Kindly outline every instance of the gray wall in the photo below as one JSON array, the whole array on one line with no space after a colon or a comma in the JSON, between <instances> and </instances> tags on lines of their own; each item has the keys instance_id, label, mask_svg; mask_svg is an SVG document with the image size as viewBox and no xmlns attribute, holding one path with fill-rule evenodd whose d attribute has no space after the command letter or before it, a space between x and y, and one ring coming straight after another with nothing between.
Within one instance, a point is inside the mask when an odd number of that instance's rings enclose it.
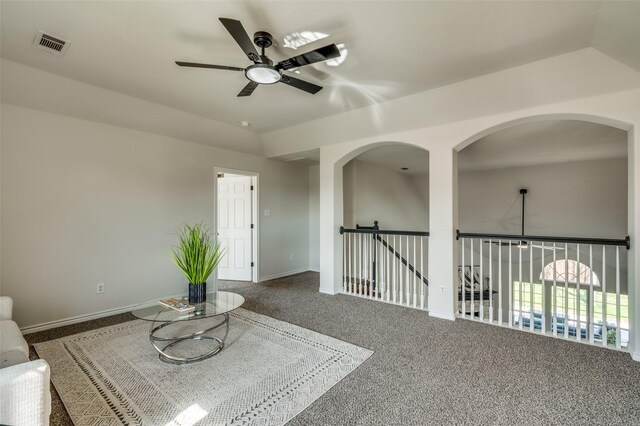
<instances>
[{"instance_id":1,"label":"gray wall","mask_svg":"<svg viewBox=\"0 0 640 426\"><path fill-rule=\"evenodd\" d=\"M179 225L202 221L214 225L213 192L215 166L259 172L260 210L270 209L270 216L260 216L260 278L308 269L309 231L309 167L196 144L133 130L2 104L1 162L1 294L14 297L16 322L22 327L98 312L185 291L186 282L167 256L167 248L176 242L172 234ZM100 296L96 294L96 283L106 283L106 292Z\"/></svg>"},{"instance_id":2,"label":"gray wall","mask_svg":"<svg viewBox=\"0 0 640 426\"><path fill-rule=\"evenodd\" d=\"M357 224L364 226L372 226L375 219L379 222L379 226L384 229L427 231L429 225L428 174L412 175L403 174L399 172L358 160L352 160L343 167L345 227L353 227Z\"/></svg>"},{"instance_id":3,"label":"gray wall","mask_svg":"<svg viewBox=\"0 0 640 426\"><path fill-rule=\"evenodd\" d=\"M584 237L623 238L627 235L627 158L590 161L459 173L459 228L465 232L508 233L520 234L521 202L519 188L527 188L525 221L525 233L532 235L573 236Z\"/></svg>"},{"instance_id":4,"label":"gray wall","mask_svg":"<svg viewBox=\"0 0 640 426\"><path fill-rule=\"evenodd\" d=\"M319 193L320 189L319 165L314 165L309 167L309 269L316 271L319 271L320 267L320 260L319 253L320 249L319 230L319 221L320 199Z\"/></svg>"}]
</instances>

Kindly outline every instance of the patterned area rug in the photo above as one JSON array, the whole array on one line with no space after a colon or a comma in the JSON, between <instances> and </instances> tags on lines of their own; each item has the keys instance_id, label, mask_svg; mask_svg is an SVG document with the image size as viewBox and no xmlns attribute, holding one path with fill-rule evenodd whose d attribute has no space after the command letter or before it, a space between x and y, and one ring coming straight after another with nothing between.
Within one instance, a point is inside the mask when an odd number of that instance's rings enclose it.
<instances>
[{"instance_id":1,"label":"patterned area rug","mask_svg":"<svg viewBox=\"0 0 640 426\"><path fill-rule=\"evenodd\" d=\"M224 349L215 356L200 362L184 365L171 365L160 361L148 338L150 323L137 320L34 345L39 356L48 361L51 367L51 379L75 425L116 425L120 424L143 425L281 425L286 423L367 359L374 352L309 330L243 309L231 312L230 330ZM207 341L182 342L181 351L195 350L191 345L206 345ZM202 323L219 320L202 319ZM187 328L175 332L184 334Z\"/></svg>"}]
</instances>

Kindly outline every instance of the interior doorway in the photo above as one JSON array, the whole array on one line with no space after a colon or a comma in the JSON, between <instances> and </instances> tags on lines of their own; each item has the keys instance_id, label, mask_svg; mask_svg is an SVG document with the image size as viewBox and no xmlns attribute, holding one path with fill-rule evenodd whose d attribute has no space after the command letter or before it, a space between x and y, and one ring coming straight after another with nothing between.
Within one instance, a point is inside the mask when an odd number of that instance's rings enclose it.
<instances>
[{"instance_id":1,"label":"interior doorway","mask_svg":"<svg viewBox=\"0 0 640 426\"><path fill-rule=\"evenodd\" d=\"M257 259L258 255L257 244L258 227L257 218L257 210L258 176L254 173L235 170L216 168L216 228L218 239L226 252L217 269L218 273L218 279L225 280L250 281L257 282Z\"/></svg>"}]
</instances>

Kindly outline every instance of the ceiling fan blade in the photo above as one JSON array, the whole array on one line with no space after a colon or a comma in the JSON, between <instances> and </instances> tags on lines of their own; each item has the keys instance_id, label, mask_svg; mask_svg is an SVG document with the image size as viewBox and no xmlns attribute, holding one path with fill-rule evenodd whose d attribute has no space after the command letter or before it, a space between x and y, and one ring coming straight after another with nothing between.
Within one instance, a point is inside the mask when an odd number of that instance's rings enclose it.
<instances>
[{"instance_id":1,"label":"ceiling fan blade","mask_svg":"<svg viewBox=\"0 0 640 426\"><path fill-rule=\"evenodd\" d=\"M283 75L280 81L281 82L312 94L315 94L320 91L322 87L290 76L287 75Z\"/></svg>"},{"instance_id":2,"label":"ceiling fan blade","mask_svg":"<svg viewBox=\"0 0 640 426\"><path fill-rule=\"evenodd\" d=\"M240 21L227 18L218 18L232 36L251 61L255 63L261 63L262 61L252 42Z\"/></svg>"},{"instance_id":3,"label":"ceiling fan blade","mask_svg":"<svg viewBox=\"0 0 640 426\"><path fill-rule=\"evenodd\" d=\"M249 82L241 91L237 96L238 97L243 97L250 96L259 84L253 81L249 81Z\"/></svg>"},{"instance_id":4,"label":"ceiling fan blade","mask_svg":"<svg viewBox=\"0 0 640 426\"><path fill-rule=\"evenodd\" d=\"M338 48L335 44L331 44L290 58L280 61L276 66L277 69L287 70L319 62L338 57L340 56L340 52Z\"/></svg>"},{"instance_id":5,"label":"ceiling fan blade","mask_svg":"<svg viewBox=\"0 0 640 426\"><path fill-rule=\"evenodd\" d=\"M187 67L205 68L216 69L235 71L245 71L245 69L243 68L227 66L208 64L196 63L179 61L175 61L176 64L180 66Z\"/></svg>"}]
</instances>

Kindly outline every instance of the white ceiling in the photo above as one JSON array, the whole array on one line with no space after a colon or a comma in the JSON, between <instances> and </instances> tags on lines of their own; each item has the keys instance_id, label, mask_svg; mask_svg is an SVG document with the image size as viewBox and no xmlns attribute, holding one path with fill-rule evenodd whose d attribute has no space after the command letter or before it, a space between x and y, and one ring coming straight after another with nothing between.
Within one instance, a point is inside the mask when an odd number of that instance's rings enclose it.
<instances>
[{"instance_id":1,"label":"white ceiling","mask_svg":"<svg viewBox=\"0 0 640 426\"><path fill-rule=\"evenodd\" d=\"M413 175L427 173L429 169L429 157L428 152L422 149L408 145L394 144L393 145L383 146L374 148L359 155L355 160L365 162L396 171L399 173ZM402 170L403 166L409 170Z\"/></svg>"},{"instance_id":2,"label":"white ceiling","mask_svg":"<svg viewBox=\"0 0 640 426\"><path fill-rule=\"evenodd\" d=\"M369 2L284 1L136 2L93 1L89 2L3 2L1 6L1 56L6 59L66 77L239 127L242 120L251 121L253 130L262 133L429 89L590 46L595 46L630 66L640 68L640 2L427 2L415 1ZM241 20L250 36L257 30L267 30L280 40L288 33L309 30L331 34L329 38L308 45L309 49L333 42L346 44L348 55L341 67L316 66L331 76L323 80L316 79L317 73L303 72L299 77L324 86L324 90L313 96L284 85L259 87L249 99L235 96L247 82L242 74L227 71L179 68L173 61L179 60L239 66L249 65L246 57L220 23L217 17L228 17ZM38 29L72 42L65 56L58 57L34 48L32 42ZM300 52L281 48L267 53L275 60Z\"/></svg>"},{"instance_id":3,"label":"white ceiling","mask_svg":"<svg viewBox=\"0 0 640 426\"><path fill-rule=\"evenodd\" d=\"M627 157L627 132L616 128L583 121L566 120L564 121L544 121L529 123L502 130L478 140L459 152L458 165L460 171L475 171L571 162ZM356 159L405 174L416 174L429 173L429 156L427 151L408 145L395 144L371 149L360 155ZM316 158L314 152L307 152L307 160ZM403 172L402 167L410 169Z\"/></svg>"},{"instance_id":4,"label":"white ceiling","mask_svg":"<svg viewBox=\"0 0 640 426\"><path fill-rule=\"evenodd\" d=\"M466 171L495 169L592 160L627 157L628 132L616 128L589 122L569 120L561 121L543 121L524 124L496 132L476 141L458 153L458 169Z\"/></svg>"}]
</instances>

